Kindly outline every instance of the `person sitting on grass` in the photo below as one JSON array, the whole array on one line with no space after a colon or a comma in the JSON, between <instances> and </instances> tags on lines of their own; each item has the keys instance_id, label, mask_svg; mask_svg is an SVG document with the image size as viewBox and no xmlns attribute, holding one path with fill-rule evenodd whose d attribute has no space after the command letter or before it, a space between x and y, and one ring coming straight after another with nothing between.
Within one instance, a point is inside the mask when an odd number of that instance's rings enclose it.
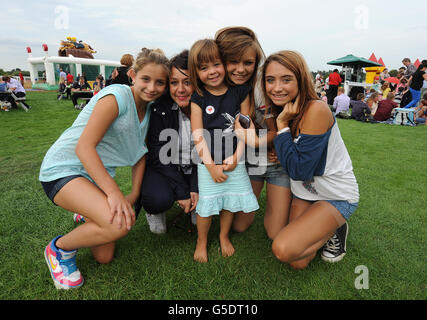
<instances>
[{"instance_id":1,"label":"person sitting on grass","mask_svg":"<svg viewBox=\"0 0 427 320\"><path fill-rule=\"evenodd\" d=\"M423 123L427 125L426 118L427 120L427 100L423 99L421 102L416 114L416 122L419 123Z\"/></svg>"},{"instance_id":2,"label":"person sitting on grass","mask_svg":"<svg viewBox=\"0 0 427 320\"><path fill-rule=\"evenodd\" d=\"M333 106L334 111L335 109L335 115L337 115L341 113L342 112L344 113L348 111L350 106L350 97L347 96L344 92L344 88L340 87L339 89L338 87L337 95L334 99Z\"/></svg>"},{"instance_id":3,"label":"person sitting on grass","mask_svg":"<svg viewBox=\"0 0 427 320\"><path fill-rule=\"evenodd\" d=\"M366 103L368 106L369 107L371 116L374 116L378 107L378 103L379 103L381 97L380 97L379 93L375 92L373 93L372 93L366 101Z\"/></svg>"},{"instance_id":4,"label":"person sitting on grass","mask_svg":"<svg viewBox=\"0 0 427 320\"><path fill-rule=\"evenodd\" d=\"M371 109L369 107L364 101L365 97L363 93L359 93L357 96L357 100L352 100L351 103L352 109L351 118L355 119L355 120L364 122L368 120L371 113Z\"/></svg>"},{"instance_id":5,"label":"person sitting on grass","mask_svg":"<svg viewBox=\"0 0 427 320\"><path fill-rule=\"evenodd\" d=\"M381 89L382 99L386 99L389 92L391 92L391 90L389 86L389 83L388 82L384 82L384 83L381 87Z\"/></svg>"},{"instance_id":6,"label":"person sitting on grass","mask_svg":"<svg viewBox=\"0 0 427 320\"><path fill-rule=\"evenodd\" d=\"M377 121L385 121L389 119L392 113L392 109L400 107L393 101L394 97L394 92L389 92L386 99L379 102L377 110L373 118Z\"/></svg>"},{"instance_id":7,"label":"person sitting on grass","mask_svg":"<svg viewBox=\"0 0 427 320\"><path fill-rule=\"evenodd\" d=\"M46 194L52 203L71 212L77 212L85 218L85 222L67 234L57 236L50 241L44 251L45 259L55 286L59 289L77 288L83 285L83 278L76 264L76 253L79 248L90 248L96 261L100 263L110 263L114 257L115 241L126 236L135 222L135 214L132 207L138 198L145 168L145 156L147 149L145 142L151 110L149 105L166 91L169 71L168 67L169 61L160 50L152 50L144 48L133 65L130 74L134 85L130 87L126 85L114 84L103 90L92 99L70 127L58 139L50 148L44 157L40 170L39 179ZM116 167L132 166L132 189L130 194L126 196L122 193L114 179Z\"/></svg>"}]
</instances>

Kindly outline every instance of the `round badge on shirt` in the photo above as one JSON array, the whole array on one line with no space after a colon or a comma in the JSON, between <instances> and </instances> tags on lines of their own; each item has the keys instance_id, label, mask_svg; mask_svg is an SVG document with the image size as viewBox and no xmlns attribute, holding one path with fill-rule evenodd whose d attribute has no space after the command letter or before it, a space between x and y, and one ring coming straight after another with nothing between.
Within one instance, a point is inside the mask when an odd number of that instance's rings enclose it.
<instances>
[{"instance_id":1,"label":"round badge on shirt","mask_svg":"<svg viewBox=\"0 0 427 320\"><path fill-rule=\"evenodd\" d=\"M209 115L214 113L215 112L215 108L213 106L209 105L210 106L207 106L205 110L208 115L209 113Z\"/></svg>"}]
</instances>

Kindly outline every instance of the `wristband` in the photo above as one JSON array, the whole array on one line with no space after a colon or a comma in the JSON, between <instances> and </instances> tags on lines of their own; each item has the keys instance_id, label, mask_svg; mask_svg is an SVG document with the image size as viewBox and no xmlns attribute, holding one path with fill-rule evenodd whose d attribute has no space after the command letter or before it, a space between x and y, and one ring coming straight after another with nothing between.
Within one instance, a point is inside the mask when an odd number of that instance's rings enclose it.
<instances>
[{"instance_id":1,"label":"wristband","mask_svg":"<svg viewBox=\"0 0 427 320\"><path fill-rule=\"evenodd\" d=\"M287 132L290 132L290 128L288 127L286 127L277 132L277 135Z\"/></svg>"}]
</instances>

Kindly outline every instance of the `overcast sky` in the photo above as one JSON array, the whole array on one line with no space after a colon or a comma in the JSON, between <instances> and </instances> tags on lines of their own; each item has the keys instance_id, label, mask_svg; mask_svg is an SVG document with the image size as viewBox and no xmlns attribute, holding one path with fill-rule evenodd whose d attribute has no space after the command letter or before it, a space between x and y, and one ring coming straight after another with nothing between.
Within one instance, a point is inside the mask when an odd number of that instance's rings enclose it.
<instances>
[{"instance_id":1,"label":"overcast sky","mask_svg":"<svg viewBox=\"0 0 427 320\"><path fill-rule=\"evenodd\" d=\"M303 54L312 71L333 69L326 62L350 54L367 58L374 52L377 58L381 57L388 68L393 69L400 67L402 58L408 57L413 61L427 59L427 0L364 0L348 1L324 0L320 1L250 0L126 0L116 1L108 0L92 1L65 0L21 1L10 1L2 7L2 24L4 28L0 35L0 68L7 70L18 67L28 71L26 46L31 46L34 57L43 56L42 44L47 43L50 55L56 55L61 41L70 35L89 44L98 52L93 56L100 59L119 60L123 53L137 54L142 47L160 48L170 57L185 48L189 49L196 40L213 36L220 27L241 25L249 27L255 31L264 50L267 55L282 49L293 49Z\"/></svg>"}]
</instances>

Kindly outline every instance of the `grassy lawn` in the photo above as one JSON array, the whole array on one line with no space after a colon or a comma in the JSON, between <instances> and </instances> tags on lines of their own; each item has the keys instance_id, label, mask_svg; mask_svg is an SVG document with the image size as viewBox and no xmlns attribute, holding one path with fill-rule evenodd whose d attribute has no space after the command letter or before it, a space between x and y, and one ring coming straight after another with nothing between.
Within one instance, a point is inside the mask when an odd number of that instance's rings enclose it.
<instances>
[{"instance_id":1,"label":"grassy lawn","mask_svg":"<svg viewBox=\"0 0 427 320\"><path fill-rule=\"evenodd\" d=\"M202 264L192 261L196 236L170 225L167 235L150 234L143 212L128 236L117 242L116 257L110 265L99 265L93 259L89 249L81 249L76 259L85 280L84 286L78 290L58 291L53 285L43 254L44 248L54 236L69 232L74 226L71 213L53 205L44 193L38 179L39 169L43 158L49 147L74 120L80 111L74 109L70 100L56 101L56 92L29 92L26 99L33 109L26 113L21 109L0 113L0 219L0 299L197 299L259 299L263 300L316 299L427 299L426 257L427 185L427 126L407 127L379 124L367 124L349 120L338 120L341 133L351 156L360 191L359 207L349 222L350 227L346 257L337 264L325 263L317 256L305 271L297 271L278 261L271 252L271 242L266 236L263 225L264 192L260 200L260 208L254 223L248 231L242 234L233 234L231 239L236 249L235 256L225 259L219 252L219 220L215 218L210 232L209 263ZM119 168L116 179L124 193L131 190L131 168ZM355 280L359 275L354 268L364 265L369 271L369 289L355 289ZM169 223L179 212L176 207L167 214Z\"/></svg>"}]
</instances>

